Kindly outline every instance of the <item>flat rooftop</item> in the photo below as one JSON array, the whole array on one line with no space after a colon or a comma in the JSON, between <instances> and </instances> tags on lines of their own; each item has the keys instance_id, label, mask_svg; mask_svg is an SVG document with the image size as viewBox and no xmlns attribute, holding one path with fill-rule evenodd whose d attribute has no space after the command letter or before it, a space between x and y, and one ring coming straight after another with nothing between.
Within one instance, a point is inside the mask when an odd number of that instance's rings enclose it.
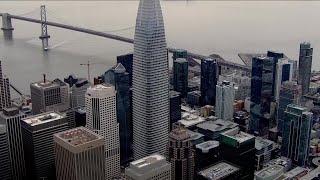
<instances>
[{"instance_id":1,"label":"flat rooftop","mask_svg":"<svg viewBox=\"0 0 320 180\"><path fill-rule=\"evenodd\" d=\"M260 149L266 148L270 146L274 146L273 145L274 142L267 139L262 138L260 137L256 137L255 142L255 148L258 150L262 150Z\"/></svg>"},{"instance_id":2,"label":"flat rooftop","mask_svg":"<svg viewBox=\"0 0 320 180\"><path fill-rule=\"evenodd\" d=\"M220 132L225 130L232 129L239 126L237 124L233 122L220 119L218 119L213 121L208 121L198 124L197 123L197 127L202 129L207 130L214 132Z\"/></svg>"},{"instance_id":3,"label":"flat rooftop","mask_svg":"<svg viewBox=\"0 0 320 180\"><path fill-rule=\"evenodd\" d=\"M204 135L200 133L193 131L192 131L188 129L187 128L187 132L190 136L191 141L192 140L196 140L201 138L205 136Z\"/></svg>"},{"instance_id":4,"label":"flat rooftop","mask_svg":"<svg viewBox=\"0 0 320 180\"><path fill-rule=\"evenodd\" d=\"M183 126L188 127L192 126L205 121L205 118L202 117L192 112L183 112L182 115L182 119L178 121L178 122L182 124Z\"/></svg>"},{"instance_id":5,"label":"flat rooftop","mask_svg":"<svg viewBox=\"0 0 320 180\"><path fill-rule=\"evenodd\" d=\"M239 128L233 128L235 129L231 129L220 134L225 136L228 137L229 137L239 142L240 143L244 142L251 139L255 138L255 136L249 134L241 131L240 130Z\"/></svg>"},{"instance_id":6,"label":"flat rooftop","mask_svg":"<svg viewBox=\"0 0 320 180\"><path fill-rule=\"evenodd\" d=\"M23 121L31 126L34 126L49 122L57 120L62 118L65 116L61 116L63 115L56 113L58 112L46 112L41 114L28 117L26 119L22 119L22 121Z\"/></svg>"},{"instance_id":7,"label":"flat rooftop","mask_svg":"<svg viewBox=\"0 0 320 180\"><path fill-rule=\"evenodd\" d=\"M200 175L210 180L213 180L222 179L240 170L239 168L232 165L226 162L221 162L208 168L199 172L199 176Z\"/></svg>"},{"instance_id":8,"label":"flat rooftop","mask_svg":"<svg viewBox=\"0 0 320 180\"><path fill-rule=\"evenodd\" d=\"M278 175L280 175L278 174L284 171L284 167L280 165L272 165L274 166L270 166L265 168L260 171L255 173L255 176L261 178L274 177Z\"/></svg>"},{"instance_id":9,"label":"flat rooftop","mask_svg":"<svg viewBox=\"0 0 320 180\"><path fill-rule=\"evenodd\" d=\"M55 134L55 136L59 138L64 141L64 142L73 146L77 146L81 145L94 141L98 139L103 139L102 137L94 133L83 127L79 127L77 128L71 129L66 131Z\"/></svg>"},{"instance_id":10,"label":"flat rooftop","mask_svg":"<svg viewBox=\"0 0 320 180\"><path fill-rule=\"evenodd\" d=\"M160 161L165 159L165 157L161 155L157 154L153 154L153 155L148 156L138 160L131 162L130 165L135 167L138 168L142 168L156 163Z\"/></svg>"},{"instance_id":11,"label":"flat rooftop","mask_svg":"<svg viewBox=\"0 0 320 180\"><path fill-rule=\"evenodd\" d=\"M48 88L53 87L66 86L66 83L65 83L59 79L56 79L52 81L48 80L45 80L37 82L32 83L33 86L40 88Z\"/></svg>"},{"instance_id":12,"label":"flat rooftop","mask_svg":"<svg viewBox=\"0 0 320 180\"><path fill-rule=\"evenodd\" d=\"M303 173L307 173L309 170L305 168L301 167L300 168L299 166L291 170L284 174L286 178L296 178L294 177L298 176Z\"/></svg>"},{"instance_id":13,"label":"flat rooftop","mask_svg":"<svg viewBox=\"0 0 320 180\"><path fill-rule=\"evenodd\" d=\"M213 149L217 147L219 147L219 141L207 141L196 145L197 150L198 149L200 149L204 152L207 152L211 149Z\"/></svg>"}]
</instances>

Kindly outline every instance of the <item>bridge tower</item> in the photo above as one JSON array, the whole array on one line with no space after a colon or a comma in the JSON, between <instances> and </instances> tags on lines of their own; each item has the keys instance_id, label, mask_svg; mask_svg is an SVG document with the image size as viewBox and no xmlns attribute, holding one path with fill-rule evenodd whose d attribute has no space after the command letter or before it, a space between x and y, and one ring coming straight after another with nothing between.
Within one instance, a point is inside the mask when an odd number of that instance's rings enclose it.
<instances>
[{"instance_id":1,"label":"bridge tower","mask_svg":"<svg viewBox=\"0 0 320 180\"><path fill-rule=\"evenodd\" d=\"M4 31L12 31L14 28L12 26L11 18L9 14L7 13L3 13L2 16L2 28L0 28Z\"/></svg>"},{"instance_id":2,"label":"bridge tower","mask_svg":"<svg viewBox=\"0 0 320 180\"><path fill-rule=\"evenodd\" d=\"M47 25L46 10L45 5L41 5L40 8L41 25L41 36L39 37L42 41L42 47L44 51L46 51L50 48L47 47L49 46L48 41L50 37L48 34Z\"/></svg>"}]
</instances>

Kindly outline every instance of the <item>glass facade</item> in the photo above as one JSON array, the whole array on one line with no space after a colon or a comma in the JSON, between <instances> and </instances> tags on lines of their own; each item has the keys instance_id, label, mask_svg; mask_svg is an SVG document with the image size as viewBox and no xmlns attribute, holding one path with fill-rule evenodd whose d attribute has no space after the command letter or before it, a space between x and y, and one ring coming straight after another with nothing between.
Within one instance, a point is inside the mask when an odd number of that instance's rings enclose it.
<instances>
[{"instance_id":1,"label":"glass facade","mask_svg":"<svg viewBox=\"0 0 320 180\"><path fill-rule=\"evenodd\" d=\"M130 53L128 54L117 56L117 63L121 63L125 68L127 70L125 71L129 73L129 78L130 86L132 86L132 73L133 57L133 53Z\"/></svg>"},{"instance_id":2,"label":"glass facade","mask_svg":"<svg viewBox=\"0 0 320 180\"><path fill-rule=\"evenodd\" d=\"M181 96L185 98L187 96L188 88L188 62L186 59L182 58L177 58L179 59L174 60L173 67L174 74L173 81L174 90L181 93Z\"/></svg>"},{"instance_id":3,"label":"glass facade","mask_svg":"<svg viewBox=\"0 0 320 180\"><path fill-rule=\"evenodd\" d=\"M308 43L305 42L300 44L299 64L299 68L298 85L299 83L302 87L302 94L304 95L308 93L309 91L310 84L311 70L312 63L313 49L309 43Z\"/></svg>"},{"instance_id":4,"label":"glass facade","mask_svg":"<svg viewBox=\"0 0 320 180\"><path fill-rule=\"evenodd\" d=\"M181 100L180 93L175 91L170 91L170 129L171 131L172 124L177 122L177 121L181 120Z\"/></svg>"},{"instance_id":5,"label":"glass facade","mask_svg":"<svg viewBox=\"0 0 320 180\"><path fill-rule=\"evenodd\" d=\"M209 58L201 60L201 83L200 87L201 93L201 101L202 105L215 105L216 93L216 88L218 77L218 69L216 60Z\"/></svg>"}]
</instances>

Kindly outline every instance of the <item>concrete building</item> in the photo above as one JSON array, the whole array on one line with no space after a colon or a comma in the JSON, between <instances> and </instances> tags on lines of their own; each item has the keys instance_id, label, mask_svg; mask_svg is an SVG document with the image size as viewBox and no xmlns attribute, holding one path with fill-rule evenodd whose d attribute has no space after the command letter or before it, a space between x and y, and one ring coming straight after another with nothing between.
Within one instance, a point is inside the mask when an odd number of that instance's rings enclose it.
<instances>
[{"instance_id":1,"label":"concrete building","mask_svg":"<svg viewBox=\"0 0 320 180\"><path fill-rule=\"evenodd\" d=\"M235 100L246 100L244 99L250 96L251 88L251 78L247 76L240 74L236 73L232 73L230 74L223 74L219 76L219 81L225 81L223 80L229 81L234 84L235 90Z\"/></svg>"},{"instance_id":2,"label":"concrete building","mask_svg":"<svg viewBox=\"0 0 320 180\"><path fill-rule=\"evenodd\" d=\"M23 143L21 131L21 127L20 123L21 119L26 117L26 115L19 111L20 110L14 107L10 107L12 108L3 108L3 110L0 114L0 123L2 122L6 124L7 137L7 141L9 150L9 154L11 166L12 174L12 179L17 180L22 180L26 178L25 160L24 156Z\"/></svg>"},{"instance_id":3,"label":"concrete building","mask_svg":"<svg viewBox=\"0 0 320 180\"><path fill-rule=\"evenodd\" d=\"M177 58L173 63L173 86L175 91L180 92L182 97L186 97L187 96L188 88L188 61L184 58Z\"/></svg>"},{"instance_id":4,"label":"concrete building","mask_svg":"<svg viewBox=\"0 0 320 180\"><path fill-rule=\"evenodd\" d=\"M312 125L312 120L313 114L306 108L298 105L290 104L287 108L285 112L285 118L284 122L282 142L281 151L281 155L289 158L300 166L304 166L307 164L309 155L310 136Z\"/></svg>"},{"instance_id":5,"label":"concrete building","mask_svg":"<svg viewBox=\"0 0 320 180\"><path fill-rule=\"evenodd\" d=\"M299 63L299 67L298 84L301 85L302 89L302 94L304 95L308 93L309 91L311 74L312 64L313 48L312 48L310 43L304 42L300 44Z\"/></svg>"},{"instance_id":6,"label":"concrete building","mask_svg":"<svg viewBox=\"0 0 320 180\"><path fill-rule=\"evenodd\" d=\"M98 135L84 127L79 127L73 129L57 133L53 135L54 140L55 160L56 172L57 180L86 180L90 179L99 180L105 180L105 160L104 145L104 141L103 137Z\"/></svg>"},{"instance_id":7,"label":"concrete building","mask_svg":"<svg viewBox=\"0 0 320 180\"><path fill-rule=\"evenodd\" d=\"M255 142L255 147L256 151L255 156L255 160L256 170L261 170L264 166L265 164L271 160L271 154L273 150L273 145L275 144L271 141L267 139L259 137L256 137Z\"/></svg>"},{"instance_id":8,"label":"concrete building","mask_svg":"<svg viewBox=\"0 0 320 180\"><path fill-rule=\"evenodd\" d=\"M39 180L44 178L50 180L55 180L55 170L54 149L53 134L67 130L69 128L67 120L65 116L59 113L55 112L47 112L37 115L31 116L21 120L22 135L23 141L24 153L26 165L27 179L32 179Z\"/></svg>"},{"instance_id":9,"label":"concrete building","mask_svg":"<svg viewBox=\"0 0 320 180\"><path fill-rule=\"evenodd\" d=\"M179 127L177 128L172 130L169 134L169 139L167 157L168 160L171 164L171 175L172 173L171 179L188 180L192 180L194 176L194 153L190 137L185 128Z\"/></svg>"},{"instance_id":10,"label":"concrete building","mask_svg":"<svg viewBox=\"0 0 320 180\"><path fill-rule=\"evenodd\" d=\"M151 154L158 152L161 154L165 154L168 137L169 127L169 75L168 71L169 67L164 25L161 8L159 0L143 0L140 1L137 15L134 40L133 69L133 151L134 159L139 159Z\"/></svg>"},{"instance_id":11,"label":"concrete building","mask_svg":"<svg viewBox=\"0 0 320 180\"><path fill-rule=\"evenodd\" d=\"M78 78L74 75L69 75L68 77L64 79L64 82L68 84L69 84L70 90L70 103L72 108L81 108L85 106L85 94L90 85L89 81L86 79L82 78Z\"/></svg>"},{"instance_id":12,"label":"concrete building","mask_svg":"<svg viewBox=\"0 0 320 180\"><path fill-rule=\"evenodd\" d=\"M6 125L2 124L0 124L0 178L6 180L12 179L11 162L10 164L9 150L7 134L7 130Z\"/></svg>"},{"instance_id":13,"label":"concrete building","mask_svg":"<svg viewBox=\"0 0 320 180\"><path fill-rule=\"evenodd\" d=\"M196 125L198 132L206 136L206 139L211 140L219 140L221 133L234 128L238 127L238 124L234 123L230 121L226 121L219 119L217 120L211 121L211 120L200 123Z\"/></svg>"},{"instance_id":14,"label":"concrete building","mask_svg":"<svg viewBox=\"0 0 320 180\"><path fill-rule=\"evenodd\" d=\"M274 91L274 92L275 99L278 103L281 86L285 81L292 81L293 75L293 62L291 61L287 58L283 58L279 59L276 65L275 74Z\"/></svg>"},{"instance_id":15,"label":"concrete building","mask_svg":"<svg viewBox=\"0 0 320 180\"><path fill-rule=\"evenodd\" d=\"M212 180L235 179L233 180L241 178L240 177L240 168L227 162L222 161L208 168L203 170L198 173L199 177L197 178L200 180Z\"/></svg>"},{"instance_id":16,"label":"concrete building","mask_svg":"<svg viewBox=\"0 0 320 180\"><path fill-rule=\"evenodd\" d=\"M284 167L279 165L272 165L274 166L270 166L263 169L262 170L255 173L255 179L258 180L274 180L280 177L284 172Z\"/></svg>"},{"instance_id":17,"label":"concrete building","mask_svg":"<svg viewBox=\"0 0 320 180\"><path fill-rule=\"evenodd\" d=\"M235 90L233 84L232 84L228 81L223 81L223 82L218 84L216 87L216 99L215 112L215 116L221 119L226 120L232 121L233 119L234 108L233 107L235 94Z\"/></svg>"},{"instance_id":18,"label":"concrete building","mask_svg":"<svg viewBox=\"0 0 320 180\"><path fill-rule=\"evenodd\" d=\"M0 110L1 110L6 107L10 107L11 105L11 100L10 87L9 78L5 77L3 74L1 60L0 63L0 104Z\"/></svg>"},{"instance_id":19,"label":"concrete building","mask_svg":"<svg viewBox=\"0 0 320 180\"><path fill-rule=\"evenodd\" d=\"M105 141L105 169L106 179L111 179L120 175L120 148L119 129L119 125L117 121L116 108L116 92L114 86L104 84L100 84L95 86L88 88L85 98L86 98L86 126L87 128L103 137Z\"/></svg>"},{"instance_id":20,"label":"concrete building","mask_svg":"<svg viewBox=\"0 0 320 180\"><path fill-rule=\"evenodd\" d=\"M69 88L67 84L58 79L56 79L52 81L47 80L44 74L44 78L43 81L32 83L30 85L32 104L32 110L34 114L37 114L50 111L57 111L61 112L66 110L69 109L70 105L69 96Z\"/></svg>"},{"instance_id":21,"label":"concrete building","mask_svg":"<svg viewBox=\"0 0 320 180\"><path fill-rule=\"evenodd\" d=\"M211 58L209 58L201 60L201 84L200 88L201 94L201 101L202 105L215 105L216 91L216 87L218 79L218 68L216 60L215 60Z\"/></svg>"},{"instance_id":22,"label":"concrete building","mask_svg":"<svg viewBox=\"0 0 320 180\"><path fill-rule=\"evenodd\" d=\"M217 141L205 141L205 142L195 145L195 171L198 172L203 169L210 166L211 165L217 163L220 159L220 151L219 142Z\"/></svg>"},{"instance_id":23,"label":"concrete building","mask_svg":"<svg viewBox=\"0 0 320 180\"><path fill-rule=\"evenodd\" d=\"M125 169L125 175L127 180L171 180L171 164L166 161L165 157L159 154L155 154L139 159L130 163L130 166Z\"/></svg>"},{"instance_id":24,"label":"concrete building","mask_svg":"<svg viewBox=\"0 0 320 180\"><path fill-rule=\"evenodd\" d=\"M236 165L240 167L241 169L241 178L246 179L253 179L254 175L254 170L255 170L254 166L255 162L255 136L240 131L239 128L235 128L224 132L221 135L220 141L221 155L223 159Z\"/></svg>"}]
</instances>

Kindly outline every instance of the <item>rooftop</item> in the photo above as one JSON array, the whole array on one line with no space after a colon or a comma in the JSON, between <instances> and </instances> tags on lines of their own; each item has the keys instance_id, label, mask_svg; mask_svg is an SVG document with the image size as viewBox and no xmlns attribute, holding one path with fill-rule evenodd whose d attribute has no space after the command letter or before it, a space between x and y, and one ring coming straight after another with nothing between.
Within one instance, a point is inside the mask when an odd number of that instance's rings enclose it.
<instances>
[{"instance_id":1,"label":"rooftop","mask_svg":"<svg viewBox=\"0 0 320 180\"><path fill-rule=\"evenodd\" d=\"M114 86L113 86L109 84L99 84L92 87L89 87L87 90L87 91L86 95L94 97L101 97L99 96L103 97L113 95L115 94L115 90Z\"/></svg>"},{"instance_id":2,"label":"rooftop","mask_svg":"<svg viewBox=\"0 0 320 180\"><path fill-rule=\"evenodd\" d=\"M99 139L103 139L102 137L94 133L83 127L79 127L77 128L76 128L65 131L55 134L55 136L59 138L64 141L64 142L73 146L77 146L85 144L93 141Z\"/></svg>"},{"instance_id":3,"label":"rooftop","mask_svg":"<svg viewBox=\"0 0 320 180\"><path fill-rule=\"evenodd\" d=\"M219 163L214 165L206 169L199 172L199 176L200 175L210 180L213 180L222 179L240 170L239 169L239 168L232 165L226 162L221 162Z\"/></svg>"},{"instance_id":4,"label":"rooftop","mask_svg":"<svg viewBox=\"0 0 320 180\"><path fill-rule=\"evenodd\" d=\"M179 128L174 129L169 133L169 137L177 140L185 140L190 138L190 135L188 134L186 129L182 127L177 127Z\"/></svg>"},{"instance_id":5,"label":"rooftop","mask_svg":"<svg viewBox=\"0 0 320 180\"><path fill-rule=\"evenodd\" d=\"M34 126L49 122L57 120L63 118L63 116L62 115L57 113L58 112L45 112L47 113L43 113L38 115L31 116L21 120L23 121L30 125L30 126Z\"/></svg>"},{"instance_id":6,"label":"rooftop","mask_svg":"<svg viewBox=\"0 0 320 180\"><path fill-rule=\"evenodd\" d=\"M33 86L40 88L48 88L55 87L66 86L66 83L65 83L59 79L54 79L56 80L50 81L45 79L42 81L32 83Z\"/></svg>"},{"instance_id":7,"label":"rooftop","mask_svg":"<svg viewBox=\"0 0 320 180\"><path fill-rule=\"evenodd\" d=\"M180 63L187 63L188 61L184 58L178 58L173 62Z\"/></svg>"},{"instance_id":8,"label":"rooftop","mask_svg":"<svg viewBox=\"0 0 320 180\"><path fill-rule=\"evenodd\" d=\"M255 136L249 134L241 131L240 130L239 128L233 128L235 129L231 129L222 133L221 134L227 137L229 137L239 142L240 143L244 142L251 139L255 138Z\"/></svg>"},{"instance_id":9,"label":"rooftop","mask_svg":"<svg viewBox=\"0 0 320 180\"><path fill-rule=\"evenodd\" d=\"M300 175L302 174L306 174L309 170L305 168L301 167L299 167L299 166L291 170L284 174L286 178L291 178L289 179L294 178L295 178L295 177Z\"/></svg>"},{"instance_id":10,"label":"rooftop","mask_svg":"<svg viewBox=\"0 0 320 180\"><path fill-rule=\"evenodd\" d=\"M134 161L130 163L131 166L135 166L137 168L143 168L143 167L151 165L156 163L160 161L165 159L165 157L161 155L157 154L153 154L153 155L148 156L138 160Z\"/></svg>"},{"instance_id":11,"label":"rooftop","mask_svg":"<svg viewBox=\"0 0 320 180\"><path fill-rule=\"evenodd\" d=\"M197 145L196 146L197 149L201 149L203 152L207 152L211 149L213 149L217 147L219 147L219 141L207 141L202 143L201 143Z\"/></svg>"},{"instance_id":12,"label":"rooftop","mask_svg":"<svg viewBox=\"0 0 320 180\"><path fill-rule=\"evenodd\" d=\"M262 170L255 173L255 176L260 178L275 177L279 177L284 170L284 167L280 165L272 165L274 166L270 166L263 169Z\"/></svg>"},{"instance_id":13,"label":"rooftop","mask_svg":"<svg viewBox=\"0 0 320 180\"><path fill-rule=\"evenodd\" d=\"M192 131L187 129L187 133L190 135L190 139L192 140L196 140L201 138L205 136L204 135L200 133Z\"/></svg>"},{"instance_id":14,"label":"rooftop","mask_svg":"<svg viewBox=\"0 0 320 180\"><path fill-rule=\"evenodd\" d=\"M230 121L227 121L220 119L213 121L207 121L196 125L198 126L196 127L207 130L214 132L219 132L230 129L234 128L238 126L239 125L235 123Z\"/></svg>"},{"instance_id":15,"label":"rooftop","mask_svg":"<svg viewBox=\"0 0 320 180\"><path fill-rule=\"evenodd\" d=\"M170 93L170 98L176 97L180 96L180 93L176 91L171 90Z\"/></svg>"},{"instance_id":16,"label":"rooftop","mask_svg":"<svg viewBox=\"0 0 320 180\"><path fill-rule=\"evenodd\" d=\"M181 123L184 127L189 127L205 121L205 118L202 117L196 114L192 111L190 112L183 112L182 115L182 119L177 122Z\"/></svg>"},{"instance_id":17,"label":"rooftop","mask_svg":"<svg viewBox=\"0 0 320 180\"><path fill-rule=\"evenodd\" d=\"M274 142L267 139L262 138L260 137L256 137L255 142L255 147L258 151L259 150L270 147L270 146L272 147Z\"/></svg>"}]
</instances>

